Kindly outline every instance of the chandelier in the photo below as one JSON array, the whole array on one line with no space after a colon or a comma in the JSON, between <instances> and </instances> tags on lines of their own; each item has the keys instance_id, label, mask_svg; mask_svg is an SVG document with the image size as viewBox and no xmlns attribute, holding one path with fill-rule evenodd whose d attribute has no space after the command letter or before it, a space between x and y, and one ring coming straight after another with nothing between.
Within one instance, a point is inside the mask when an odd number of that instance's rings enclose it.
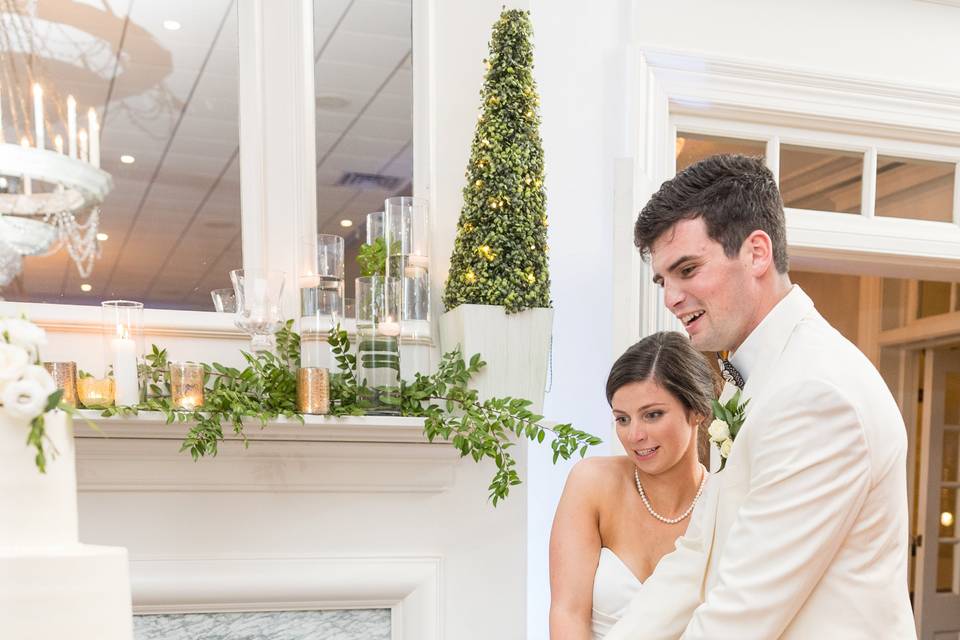
<instances>
[{"instance_id":1,"label":"chandelier","mask_svg":"<svg viewBox=\"0 0 960 640\"><path fill-rule=\"evenodd\" d=\"M65 247L82 278L88 278L99 255L97 235L101 205L112 187L111 175L100 169L100 129L96 111L92 108L78 118L78 104L72 95L62 99L53 82L42 67L42 43L34 27L36 3L19 0L0 0L0 287L9 284L21 270L23 256L49 255Z\"/></svg>"}]
</instances>

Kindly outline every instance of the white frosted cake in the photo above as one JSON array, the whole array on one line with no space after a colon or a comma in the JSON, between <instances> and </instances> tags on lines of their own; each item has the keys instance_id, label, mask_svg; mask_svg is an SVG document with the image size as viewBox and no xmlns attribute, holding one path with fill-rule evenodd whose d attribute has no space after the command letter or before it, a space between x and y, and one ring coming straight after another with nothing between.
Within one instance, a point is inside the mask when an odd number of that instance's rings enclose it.
<instances>
[{"instance_id":1,"label":"white frosted cake","mask_svg":"<svg viewBox=\"0 0 960 640\"><path fill-rule=\"evenodd\" d=\"M128 557L125 548L84 545L78 542L78 528L75 451L71 418L57 411L46 415L47 451L57 450L56 458L48 454L46 474L40 473L34 462L35 450L26 444L29 427L12 421L0 412L0 637L13 640L131 640L133 633Z\"/></svg>"}]
</instances>

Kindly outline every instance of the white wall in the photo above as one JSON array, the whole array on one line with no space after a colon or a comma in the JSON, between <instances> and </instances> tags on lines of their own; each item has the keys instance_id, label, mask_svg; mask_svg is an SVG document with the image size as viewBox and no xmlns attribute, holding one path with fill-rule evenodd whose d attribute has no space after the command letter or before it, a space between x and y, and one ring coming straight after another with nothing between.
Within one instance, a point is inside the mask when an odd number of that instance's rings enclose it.
<instances>
[{"instance_id":1,"label":"white wall","mask_svg":"<svg viewBox=\"0 0 960 640\"><path fill-rule=\"evenodd\" d=\"M710 0L635 0L635 38L641 46L704 52L716 56L744 59L823 72L912 85L926 85L956 90L960 85L955 59L957 36L960 31L960 7L915 0L791 0L773 2L766 0L728 0L721 2Z\"/></svg>"},{"instance_id":2,"label":"white wall","mask_svg":"<svg viewBox=\"0 0 960 640\"><path fill-rule=\"evenodd\" d=\"M631 242L630 238L613 238L613 159L626 153L627 137L624 123L629 3L531 0L534 33L535 76L541 98L542 134L544 144L551 275L554 312L552 386L545 400L544 413L549 420L573 423L576 427L596 434L608 441L590 453L608 455L611 419L604 393L606 377L615 355L612 351L612 242ZM549 601L548 554L549 529L565 478L573 462L552 466L549 451L536 449L529 454L528 571L528 639L547 639Z\"/></svg>"}]
</instances>

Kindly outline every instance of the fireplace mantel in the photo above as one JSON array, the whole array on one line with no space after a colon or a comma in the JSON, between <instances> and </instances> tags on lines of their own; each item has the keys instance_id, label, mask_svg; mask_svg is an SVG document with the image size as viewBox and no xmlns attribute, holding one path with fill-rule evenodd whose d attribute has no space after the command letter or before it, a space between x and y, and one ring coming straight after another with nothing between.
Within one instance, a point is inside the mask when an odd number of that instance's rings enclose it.
<instances>
[{"instance_id":1,"label":"fireplace mantel","mask_svg":"<svg viewBox=\"0 0 960 640\"><path fill-rule=\"evenodd\" d=\"M95 424L97 431L79 419L75 423L80 491L329 492L395 492L434 493L450 488L459 455L445 440L428 441L423 432L424 419L378 416L335 418L305 415L305 423L281 418L262 426L256 421L245 425L247 443L232 433L230 425L224 425L226 440L220 444L218 454L194 461L188 452L179 449L190 427L189 423L167 424L161 412L142 412L136 416L102 418L98 412L85 411L81 414Z\"/></svg>"}]
</instances>

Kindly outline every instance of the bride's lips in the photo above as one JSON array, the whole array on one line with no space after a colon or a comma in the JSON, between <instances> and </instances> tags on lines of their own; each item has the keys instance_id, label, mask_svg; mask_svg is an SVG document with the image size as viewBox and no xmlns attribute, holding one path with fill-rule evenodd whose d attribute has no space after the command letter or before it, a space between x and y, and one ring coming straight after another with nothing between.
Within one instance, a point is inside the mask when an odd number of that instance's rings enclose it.
<instances>
[{"instance_id":1,"label":"bride's lips","mask_svg":"<svg viewBox=\"0 0 960 640\"><path fill-rule=\"evenodd\" d=\"M659 445L654 447L642 449L633 449L634 453L638 461L645 461L650 459L655 456L660 447Z\"/></svg>"}]
</instances>

